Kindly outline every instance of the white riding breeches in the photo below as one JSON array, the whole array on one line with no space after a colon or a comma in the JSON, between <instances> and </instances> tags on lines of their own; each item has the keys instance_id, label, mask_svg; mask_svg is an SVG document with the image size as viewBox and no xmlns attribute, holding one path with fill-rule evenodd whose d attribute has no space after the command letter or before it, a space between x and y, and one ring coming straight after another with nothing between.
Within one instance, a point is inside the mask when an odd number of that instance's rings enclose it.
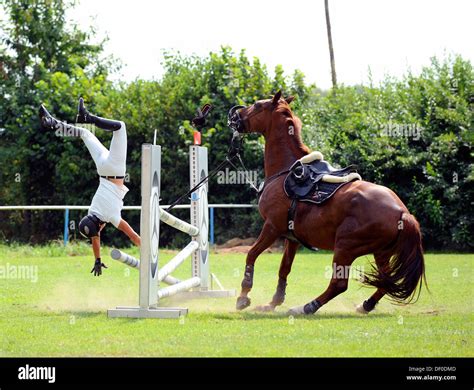
<instances>
[{"instance_id":1,"label":"white riding breeches","mask_svg":"<svg viewBox=\"0 0 474 390\"><path fill-rule=\"evenodd\" d=\"M80 130L80 134L94 161L99 175L102 176L125 176L126 170L127 142L127 136L125 123L121 121L121 128L113 132L113 134L109 150L105 147L102 144L92 132L82 127L76 127Z\"/></svg>"}]
</instances>

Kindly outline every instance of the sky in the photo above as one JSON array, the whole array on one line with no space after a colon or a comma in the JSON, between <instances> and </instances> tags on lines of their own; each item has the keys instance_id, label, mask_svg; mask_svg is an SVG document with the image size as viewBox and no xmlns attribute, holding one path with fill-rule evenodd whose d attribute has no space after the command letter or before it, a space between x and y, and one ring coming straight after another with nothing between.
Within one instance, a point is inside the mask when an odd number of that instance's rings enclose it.
<instances>
[{"instance_id":1,"label":"sky","mask_svg":"<svg viewBox=\"0 0 474 390\"><path fill-rule=\"evenodd\" d=\"M218 51L222 45L229 45L237 52L244 48L250 57L258 57L272 73L275 66L280 63L288 75L297 69L305 73L306 81L324 89L331 87L330 65L323 0L167 0L80 0L79 4L67 15L85 30L95 25L99 38L109 37L104 51L122 61L122 70L113 78L131 82L134 78L159 79L162 75L163 50L175 50L187 55L207 56L211 51ZM338 82L348 85L367 83L369 67L373 81L378 82L387 74L400 78L408 69L418 73L423 66L429 65L431 56L442 57L456 52L474 63L474 46L472 20L474 13L474 0L330 0L329 3Z\"/></svg>"}]
</instances>

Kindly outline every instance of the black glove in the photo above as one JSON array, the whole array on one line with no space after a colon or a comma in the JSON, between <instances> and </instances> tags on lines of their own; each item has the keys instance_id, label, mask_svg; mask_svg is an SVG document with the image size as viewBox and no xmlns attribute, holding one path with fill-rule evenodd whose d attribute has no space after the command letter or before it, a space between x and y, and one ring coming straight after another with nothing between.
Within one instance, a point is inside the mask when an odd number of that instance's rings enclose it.
<instances>
[{"instance_id":1,"label":"black glove","mask_svg":"<svg viewBox=\"0 0 474 390\"><path fill-rule=\"evenodd\" d=\"M97 258L95 261L94 267L92 268L91 273L94 273L94 276L100 276L102 273L102 268L107 268L107 266L101 262L101 258Z\"/></svg>"}]
</instances>

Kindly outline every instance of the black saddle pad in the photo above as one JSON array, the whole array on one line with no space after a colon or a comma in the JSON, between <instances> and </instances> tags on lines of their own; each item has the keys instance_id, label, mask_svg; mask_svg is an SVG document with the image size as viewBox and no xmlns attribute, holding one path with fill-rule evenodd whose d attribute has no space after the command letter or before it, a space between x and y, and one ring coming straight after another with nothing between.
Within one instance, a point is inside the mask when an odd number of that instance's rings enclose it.
<instances>
[{"instance_id":1,"label":"black saddle pad","mask_svg":"<svg viewBox=\"0 0 474 390\"><path fill-rule=\"evenodd\" d=\"M322 160L316 160L309 164L304 164L297 162L291 169L284 181L284 188L285 192L289 198L320 204L332 197L334 193L349 182L333 183L323 182L322 177L327 174L340 177L345 176L353 172L357 172L357 166L351 165L342 169L336 169L329 164L329 162Z\"/></svg>"}]
</instances>

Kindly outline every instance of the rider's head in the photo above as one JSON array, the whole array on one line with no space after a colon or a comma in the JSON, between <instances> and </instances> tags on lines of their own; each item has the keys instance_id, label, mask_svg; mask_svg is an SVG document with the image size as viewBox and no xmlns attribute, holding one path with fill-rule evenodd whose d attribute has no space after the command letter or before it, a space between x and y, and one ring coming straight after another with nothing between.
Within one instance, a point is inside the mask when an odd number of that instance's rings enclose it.
<instances>
[{"instance_id":1,"label":"rider's head","mask_svg":"<svg viewBox=\"0 0 474 390\"><path fill-rule=\"evenodd\" d=\"M81 219L79 223L79 232L86 238L91 238L99 235L100 232L105 225L105 223L103 223L94 215L90 214Z\"/></svg>"}]
</instances>

